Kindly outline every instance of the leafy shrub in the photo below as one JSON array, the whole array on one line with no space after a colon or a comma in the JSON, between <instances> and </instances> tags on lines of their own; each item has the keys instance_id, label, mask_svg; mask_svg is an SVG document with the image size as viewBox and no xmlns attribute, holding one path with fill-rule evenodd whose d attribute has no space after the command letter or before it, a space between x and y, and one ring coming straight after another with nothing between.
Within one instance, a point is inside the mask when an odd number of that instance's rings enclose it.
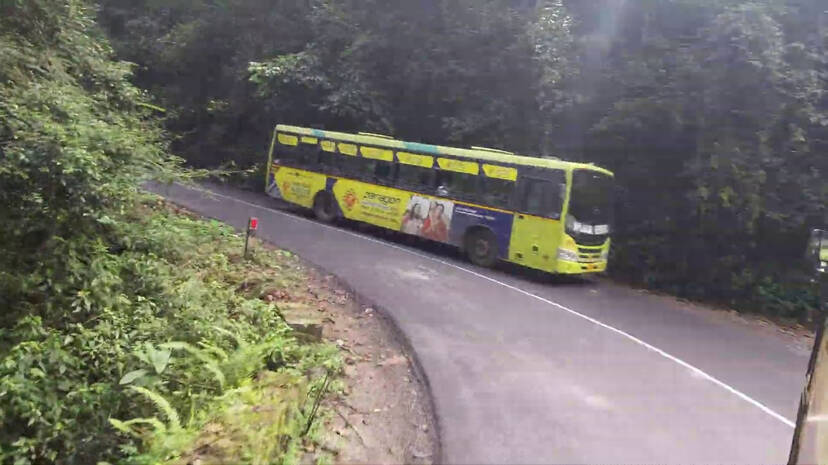
<instances>
[{"instance_id":1,"label":"leafy shrub","mask_svg":"<svg viewBox=\"0 0 828 465\"><path fill-rule=\"evenodd\" d=\"M183 432L195 430L219 397L246 383L265 366L279 373L303 374L310 366L337 365L331 349L298 344L274 307L236 290L246 276L248 264L238 259L239 240L228 227L171 214L163 204L139 194L139 183L149 177L183 177L175 158L167 154L162 132L150 116L153 107L143 102L147 97L128 82L130 66L112 60L110 48L94 25L91 5L84 0L0 0L0 225L0 400L0 463L31 464L82 464L123 460L157 462L178 449ZM252 263L275 272L274 256L261 253ZM297 277L280 271L279 276L288 283Z\"/></svg>"},{"instance_id":2,"label":"leafy shrub","mask_svg":"<svg viewBox=\"0 0 828 465\"><path fill-rule=\"evenodd\" d=\"M20 318L14 327L4 330L0 366L0 441L3 458L29 463L90 463L138 454L147 437L120 434L116 428L143 428L162 417L165 433L198 426L219 396L246 383L264 367L301 377L309 368L326 364L336 369L336 349L299 344L272 304L238 293L238 285L249 265L239 259L241 240L230 228L168 213L164 206L152 200L152 208L125 217L111 226L104 251L89 265L96 273L81 272L72 282L77 286L64 292L66 301L72 301L61 320L55 311L50 321L31 314ZM260 251L253 262L275 267L276 252ZM277 273L290 279L297 278L283 270ZM145 420L125 426L125 422L136 418Z\"/></svg>"}]
</instances>

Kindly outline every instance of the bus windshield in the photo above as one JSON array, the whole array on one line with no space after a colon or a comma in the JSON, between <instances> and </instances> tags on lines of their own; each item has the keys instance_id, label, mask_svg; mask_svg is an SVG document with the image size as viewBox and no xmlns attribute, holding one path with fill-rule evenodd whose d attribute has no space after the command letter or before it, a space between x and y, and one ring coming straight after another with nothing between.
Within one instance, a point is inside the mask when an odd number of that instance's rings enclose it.
<instances>
[{"instance_id":1,"label":"bus windshield","mask_svg":"<svg viewBox=\"0 0 828 465\"><path fill-rule=\"evenodd\" d=\"M577 222L602 229L598 234L606 234L610 224L612 220L612 207L611 203L613 182L612 177L599 172L581 169L573 171L573 179L570 199L569 215L573 217Z\"/></svg>"}]
</instances>

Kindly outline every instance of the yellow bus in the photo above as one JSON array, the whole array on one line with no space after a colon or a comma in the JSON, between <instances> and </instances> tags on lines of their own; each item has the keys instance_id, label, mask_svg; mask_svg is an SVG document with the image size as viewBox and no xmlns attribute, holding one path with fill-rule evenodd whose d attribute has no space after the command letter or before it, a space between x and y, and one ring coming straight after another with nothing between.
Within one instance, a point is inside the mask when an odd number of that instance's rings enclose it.
<instances>
[{"instance_id":1,"label":"yellow bus","mask_svg":"<svg viewBox=\"0 0 828 465\"><path fill-rule=\"evenodd\" d=\"M275 129L269 153L266 186L267 195L313 210L318 219L329 222L342 217L460 247L474 264L489 267L501 260L552 273L573 274L600 272L606 269L610 244L613 173L594 165L523 156L484 147L456 148L401 141L382 135L366 133L352 134L278 124Z\"/></svg>"}]
</instances>

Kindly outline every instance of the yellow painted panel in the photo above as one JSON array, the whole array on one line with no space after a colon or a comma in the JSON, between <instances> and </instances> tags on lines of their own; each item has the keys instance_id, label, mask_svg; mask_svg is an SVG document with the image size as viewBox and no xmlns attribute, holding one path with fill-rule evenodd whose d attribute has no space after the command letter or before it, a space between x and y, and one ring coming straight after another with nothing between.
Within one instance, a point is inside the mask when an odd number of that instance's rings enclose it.
<instances>
[{"instance_id":1,"label":"yellow painted panel","mask_svg":"<svg viewBox=\"0 0 828 465\"><path fill-rule=\"evenodd\" d=\"M301 138L301 142L307 144L314 144L314 145L318 143L318 139L314 137L306 136L302 136Z\"/></svg>"},{"instance_id":2,"label":"yellow painted panel","mask_svg":"<svg viewBox=\"0 0 828 465\"><path fill-rule=\"evenodd\" d=\"M317 193L325 188L327 180L325 175L306 171L289 168L281 168L275 174L275 180L282 198L287 201L308 208L312 208L314 198Z\"/></svg>"},{"instance_id":3,"label":"yellow painted panel","mask_svg":"<svg viewBox=\"0 0 828 465\"><path fill-rule=\"evenodd\" d=\"M393 162L393 151L387 149L383 149L372 147L368 147L363 146L359 148L362 154L366 158L387 161Z\"/></svg>"},{"instance_id":4,"label":"yellow painted panel","mask_svg":"<svg viewBox=\"0 0 828 465\"><path fill-rule=\"evenodd\" d=\"M487 150L476 149L472 150L453 147L439 146L424 144L422 150L412 148L412 143L395 140L378 138L374 136L369 136L329 131L322 131L315 129L279 124L277 130L329 139L356 144L368 144L402 150L415 150L435 154L458 157L470 160L477 160L482 162L511 164L561 170L582 169L599 172L613 177L611 172L597 166L580 163L575 163L558 160L513 155Z\"/></svg>"},{"instance_id":5,"label":"yellow painted panel","mask_svg":"<svg viewBox=\"0 0 828 465\"><path fill-rule=\"evenodd\" d=\"M402 190L344 179L339 179L333 187L335 197L345 217L349 219L360 221L395 230L401 230L403 217L412 194Z\"/></svg>"},{"instance_id":6,"label":"yellow painted panel","mask_svg":"<svg viewBox=\"0 0 828 465\"><path fill-rule=\"evenodd\" d=\"M495 178L500 179L512 181L516 181L517 177L517 169L511 167L507 167L495 165L483 164L483 170L487 177Z\"/></svg>"},{"instance_id":7,"label":"yellow painted panel","mask_svg":"<svg viewBox=\"0 0 828 465\"><path fill-rule=\"evenodd\" d=\"M478 163L444 158L438 158L439 167L444 170L476 175L479 173L479 167Z\"/></svg>"},{"instance_id":8,"label":"yellow painted panel","mask_svg":"<svg viewBox=\"0 0 828 465\"><path fill-rule=\"evenodd\" d=\"M396 153L400 163L417 166L428 168L433 168L433 157L425 155L421 155L401 151Z\"/></svg>"},{"instance_id":9,"label":"yellow painted panel","mask_svg":"<svg viewBox=\"0 0 828 465\"><path fill-rule=\"evenodd\" d=\"M281 145L285 145L294 146L298 145L298 137L296 136L282 133L278 133L278 139Z\"/></svg>"},{"instance_id":10,"label":"yellow painted panel","mask_svg":"<svg viewBox=\"0 0 828 465\"><path fill-rule=\"evenodd\" d=\"M521 214L515 214L513 222L509 248L509 261L544 271L555 272L558 264L557 253L563 231L563 225L561 221Z\"/></svg>"},{"instance_id":11,"label":"yellow painted panel","mask_svg":"<svg viewBox=\"0 0 828 465\"><path fill-rule=\"evenodd\" d=\"M331 152L335 152L336 149L334 141L324 140L321 142L321 146L324 151Z\"/></svg>"},{"instance_id":12,"label":"yellow painted panel","mask_svg":"<svg viewBox=\"0 0 828 465\"><path fill-rule=\"evenodd\" d=\"M352 156L356 156L357 154L357 146L352 144L340 143L338 143L338 147L340 152L341 153Z\"/></svg>"}]
</instances>

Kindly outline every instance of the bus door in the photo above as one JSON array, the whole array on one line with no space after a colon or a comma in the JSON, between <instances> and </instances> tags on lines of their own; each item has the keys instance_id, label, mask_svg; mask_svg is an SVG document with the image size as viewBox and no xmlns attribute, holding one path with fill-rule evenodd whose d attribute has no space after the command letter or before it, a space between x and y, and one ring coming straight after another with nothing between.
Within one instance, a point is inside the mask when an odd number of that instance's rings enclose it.
<instances>
[{"instance_id":1,"label":"bus door","mask_svg":"<svg viewBox=\"0 0 828 465\"><path fill-rule=\"evenodd\" d=\"M561 170L544 170L544 173L536 173L532 176L521 176L518 181L514 219L510 244L510 260L528 267L554 272L557 251L563 230L563 226L560 220L565 190L565 173Z\"/></svg>"}]
</instances>

